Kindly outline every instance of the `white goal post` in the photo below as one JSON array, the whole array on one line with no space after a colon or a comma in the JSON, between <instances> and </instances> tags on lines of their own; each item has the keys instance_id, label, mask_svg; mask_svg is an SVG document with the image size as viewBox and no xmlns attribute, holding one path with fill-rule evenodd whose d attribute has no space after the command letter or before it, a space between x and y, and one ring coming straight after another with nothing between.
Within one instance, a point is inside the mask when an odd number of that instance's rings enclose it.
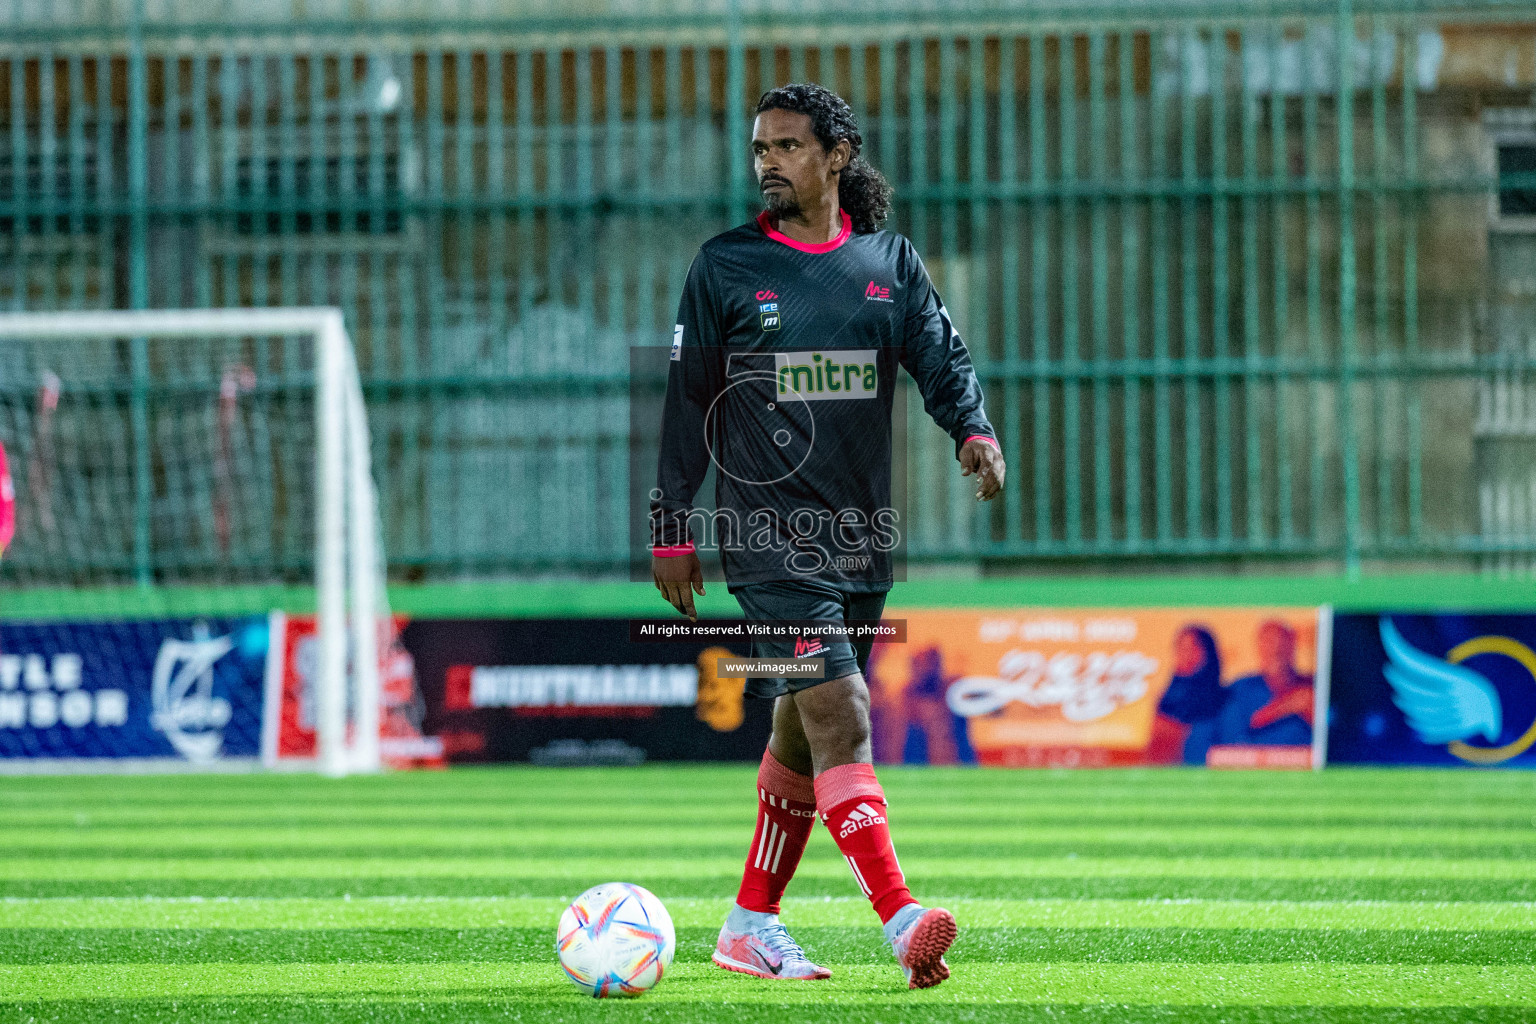
<instances>
[{"instance_id":1,"label":"white goal post","mask_svg":"<svg viewBox=\"0 0 1536 1024\"><path fill-rule=\"evenodd\" d=\"M380 679L377 632L382 578L367 420L356 360L339 308L289 308L26 312L0 314L0 340L58 341L87 339L304 337L313 339L315 385L314 462L316 620L318 656L314 679L317 768L331 777L380 769Z\"/></svg>"}]
</instances>

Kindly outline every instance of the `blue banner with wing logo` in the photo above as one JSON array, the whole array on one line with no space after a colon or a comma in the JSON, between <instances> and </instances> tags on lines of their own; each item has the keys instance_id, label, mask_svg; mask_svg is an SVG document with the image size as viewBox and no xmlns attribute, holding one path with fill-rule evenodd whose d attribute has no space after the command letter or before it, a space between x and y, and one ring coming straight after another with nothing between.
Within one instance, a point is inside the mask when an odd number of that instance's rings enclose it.
<instances>
[{"instance_id":1,"label":"blue banner with wing logo","mask_svg":"<svg viewBox=\"0 0 1536 1024\"><path fill-rule=\"evenodd\" d=\"M95 622L0 622L0 763L83 760L104 763L117 759L156 759L206 766L259 754L269 634L267 617Z\"/></svg>"},{"instance_id":2,"label":"blue banner with wing logo","mask_svg":"<svg viewBox=\"0 0 1536 1024\"><path fill-rule=\"evenodd\" d=\"M1536 767L1536 615L1350 613L1334 615L1328 750L1328 763L1377 763L1458 766Z\"/></svg>"}]
</instances>

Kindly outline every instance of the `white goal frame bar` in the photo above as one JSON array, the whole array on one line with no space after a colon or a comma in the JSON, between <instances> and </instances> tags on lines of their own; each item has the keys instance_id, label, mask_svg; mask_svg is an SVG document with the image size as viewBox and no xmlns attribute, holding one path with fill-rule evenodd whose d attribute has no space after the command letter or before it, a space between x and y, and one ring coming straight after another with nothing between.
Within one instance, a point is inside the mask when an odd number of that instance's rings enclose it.
<instances>
[{"instance_id":1,"label":"white goal frame bar","mask_svg":"<svg viewBox=\"0 0 1536 1024\"><path fill-rule=\"evenodd\" d=\"M373 557L357 557L374 545L376 531L367 421L355 360L341 310L333 307L82 311L0 313L0 338L35 339L177 337L311 336L315 341L316 403L316 577L319 662L316 680L318 768L324 775L336 776L380 770L379 715L381 689L377 647L376 595L381 584ZM350 595L351 685L355 716L352 744L347 743L348 591Z\"/></svg>"}]
</instances>

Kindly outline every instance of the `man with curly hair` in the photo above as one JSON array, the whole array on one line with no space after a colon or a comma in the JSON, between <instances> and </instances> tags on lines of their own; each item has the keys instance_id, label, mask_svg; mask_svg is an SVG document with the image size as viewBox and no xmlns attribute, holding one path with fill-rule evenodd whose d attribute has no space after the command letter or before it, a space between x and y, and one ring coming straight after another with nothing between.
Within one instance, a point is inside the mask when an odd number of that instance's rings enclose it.
<instances>
[{"instance_id":1,"label":"man with curly hair","mask_svg":"<svg viewBox=\"0 0 1536 1024\"><path fill-rule=\"evenodd\" d=\"M902 524L891 504L891 420L898 365L914 378L929 414L952 438L963 475L976 475L979 501L996 496L1006 468L967 352L910 241L879 226L890 210L891 188L860 156L862 137L848 104L822 86L797 84L771 90L759 100L751 145L765 209L756 219L706 241L689 271L673 337L658 476L651 507L654 582L674 608L694 618L693 592L704 593L691 504L712 462L717 468L717 511L705 519L719 547L727 585L750 620L877 621L894 578L892 553ZM867 665L872 643L801 636L792 642L753 642L758 658L820 659L822 672L748 678L748 695L774 698L773 731L758 774L758 818L737 900L720 933L713 961L724 968L771 979L822 979L832 972L811 962L778 919L781 899L819 814L875 910L911 988L935 986L950 975L942 956L956 938L956 921L946 909L921 907L909 891L892 845L885 796L872 768Z\"/></svg>"}]
</instances>

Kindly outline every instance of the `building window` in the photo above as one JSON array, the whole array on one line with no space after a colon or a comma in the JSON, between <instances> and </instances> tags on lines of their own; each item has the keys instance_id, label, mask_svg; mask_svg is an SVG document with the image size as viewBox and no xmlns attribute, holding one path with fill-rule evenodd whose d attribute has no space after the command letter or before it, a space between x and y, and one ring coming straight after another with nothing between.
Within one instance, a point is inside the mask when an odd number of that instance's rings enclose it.
<instances>
[{"instance_id":1,"label":"building window","mask_svg":"<svg viewBox=\"0 0 1536 1024\"><path fill-rule=\"evenodd\" d=\"M1499 186L1497 201L1498 217L1503 218L1517 218L1536 217L1536 140L1517 143L1505 143L1497 146L1497 169Z\"/></svg>"}]
</instances>

